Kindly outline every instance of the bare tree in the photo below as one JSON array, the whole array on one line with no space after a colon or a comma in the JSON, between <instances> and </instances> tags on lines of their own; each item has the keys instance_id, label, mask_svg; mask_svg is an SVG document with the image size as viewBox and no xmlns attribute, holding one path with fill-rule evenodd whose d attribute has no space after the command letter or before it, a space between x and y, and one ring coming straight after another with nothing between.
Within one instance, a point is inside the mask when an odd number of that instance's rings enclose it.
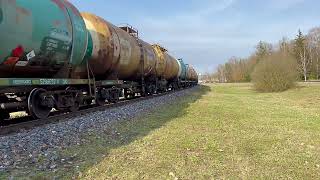
<instances>
[{"instance_id":1,"label":"bare tree","mask_svg":"<svg viewBox=\"0 0 320 180\"><path fill-rule=\"evenodd\" d=\"M215 73L215 77L221 82L248 82L252 80L252 73L258 64L265 59L277 53L281 53L284 61L288 61L286 60L293 55L294 55L297 63L296 64L297 70L299 70L300 78L303 78L305 82L310 78L315 78L320 79L320 27L310 30L307 36L303 35L299 29L299 32L295 39L282 38L279 42L279 44L275 46L267 42L261 41L256 45L256 51L247 58L243 59L233 57L228 60L228 62L220 66Z\"/></svg>"},{"instance_id":2,"label":"bare tree","mask_svg":"<svg viewBox=\"0 0 320 180\"><path fill-rule=\"evenodd\" d=\"M217 76L217 80L221 83L226 83L227 81L225 66L223 65L219 65L217 69L216 76Z\"/></svg>"},{"instance_id":3,"label":"bare tree","mask_svg":"<svg viewBox=\"0 0 320 180\"><path fill-rule=\"evenodd\" d=\"M313 53L315 57L316 69L316 78L319 79L320 74L319 70L320 66L319 64L320 46L320 27L318 27L310 30L308 35L307 38L309 46L309 50L311 54L311 58L312 58Z\"/></svg>"},{"instance_id":4,"label":"bare tree","mask_svg":"<svg viewBox=\"0 0 320 180\"><path fill-rule=\"evenodd\" d=\"M281 41L280 39L279 46L280 53L281 52L287 54L289 54L290 50L290 43L288 39L289 38L283 37Z\"/></svg>"},{"instance_id":5,"label":"bare tree","mask_svg":"<svg viewBox=\"0 0 320 180\"><path fill-rule=\"evenodd\" d=\"M304 81L307 81L308 77L308 74L311 62L312 62L312 60L309 56L308 46L305 37L300 30L299 30L298 34L295 40L295 54L298 62L298 66L299 70L303 75L304 79Z\"/></svg>"}]
</instances>

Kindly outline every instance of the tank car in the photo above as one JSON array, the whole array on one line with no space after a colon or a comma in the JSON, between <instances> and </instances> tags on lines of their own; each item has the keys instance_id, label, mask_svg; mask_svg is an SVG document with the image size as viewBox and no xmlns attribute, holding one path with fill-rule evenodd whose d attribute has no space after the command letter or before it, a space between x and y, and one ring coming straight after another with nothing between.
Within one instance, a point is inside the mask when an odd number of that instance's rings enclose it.
<instances>
[{"instance_id":1,"label":"tank car","mask_svg":"<svg viewBox=\"0 0 320 180\"><path fill-rule=\"evenodd\" d=\"M88 33L84 22L78 10L71 4L67 1L59 0L52 1L46 0L41 1L35 0L23 0L19 1L5 0L0 0L0 7L1 16L0 23L0 53L0 77L21 77L64 78L68 78L69 74L64 73L63 69L70 68L66 66L76 67L86 62L85 56L90 50L90 46L88 46ZM43 16L44 10L49 16Z\"/></svg>"},{"instance_id":2,"label":"tank car","mask_svg":"<svg viewBox=\"0 0 320 180\"><path fill-rule=\"evenodd\" d=\"M198 80L193 68L184 64L182 60L178 60L169 55L167 50L159 45L152 45L139 39L138 31L130 26L124 26L118 27L93 14L87 13L80 13L72 4L65 0L21 0L17 1L7 0L0 0L0 7L0 58L0 119L8 119L11 112L24 111L36 118L46 118L53 109L66 111L76 111L82 106L86 106L94 103L101 105L111 102L116 103L120 97L131 98L139 94L143 96L193 85Z\"/></svg>"}]
</instances>

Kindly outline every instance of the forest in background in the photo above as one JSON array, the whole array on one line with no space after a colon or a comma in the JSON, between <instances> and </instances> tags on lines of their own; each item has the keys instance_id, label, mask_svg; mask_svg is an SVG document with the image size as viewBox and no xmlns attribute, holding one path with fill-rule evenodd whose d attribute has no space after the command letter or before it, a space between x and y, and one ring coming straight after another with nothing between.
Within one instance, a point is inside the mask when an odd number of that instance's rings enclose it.
<instances>
[{"instance_id":1,"label":"forest in background","mask_svg":"<svg viewBox=\"0 0 320 180\"><path fill-rule=\"evenodd\" d=\"M206 73L202 75L202 80L208 82L219 82L223 83L242 82L251 82L252 78L252 74L257 64L265 59L269 56L272 57L272 55L282 53L294 58L296 60L297 64L296 70L299 74L299 78L304 81L311 80L319 80L320 78L320 27L317 27L310 30L308 34L304 34L299 30L295 38L295 39L282 38L278 44L273 44L263 41L261 41L257 44L256 49L250 56L246 58L242 58L232 57L224 64L218 66L215 72L211 73ZM286 61L286 58L281 60Z\"/></svg>"}]
</instances>

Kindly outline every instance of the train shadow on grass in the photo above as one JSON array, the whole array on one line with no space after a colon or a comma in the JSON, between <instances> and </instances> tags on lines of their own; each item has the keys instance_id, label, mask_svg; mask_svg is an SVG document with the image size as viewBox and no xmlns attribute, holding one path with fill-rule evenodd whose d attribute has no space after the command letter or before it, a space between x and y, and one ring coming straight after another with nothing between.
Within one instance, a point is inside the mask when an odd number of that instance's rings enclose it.
<instances>
[{"instance_id":1,"label":"train shadow on grass","mask_svg":"<svg viewBox=\"0 0 320 180\"><path fill-rule=\"evenodd\" d=\"M88 143L79 147L73 148L69 148L69 150L62 152L62 156L68 157L76 154L77 156L74 163L78 164L80 167L80 171L77 169L61 169L61 171L69 172L71 176L78 176L79 172L86 173L96 164L102 162L106 158L107 158L111 150L119 148L127 145L146 136L153 131L160 128L169 122L177 118L184 116L187 112L187 108L193 103L200 99L211 91L211 88L208 86L199 86L197 90L192 91L189 96L185 97L181 97L177 102L172 102L168 105L163 106L158 109L151 112L138 118L133 119L115 123L107 130L106 129L105 134L91 135L85 138ZM63 177L64 176L63 172L61 172Z\"/></svg>"}]
</instances>

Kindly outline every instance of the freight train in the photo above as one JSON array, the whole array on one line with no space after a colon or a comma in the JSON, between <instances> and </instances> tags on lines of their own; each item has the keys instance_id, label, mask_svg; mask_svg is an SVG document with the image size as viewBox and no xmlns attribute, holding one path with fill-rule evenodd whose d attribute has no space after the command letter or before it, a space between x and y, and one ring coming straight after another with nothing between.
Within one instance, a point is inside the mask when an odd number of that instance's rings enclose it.
<instances>
[{"instance_id":1,"label":"freight train","mask_svg":"<svg viewBox=\"0 0 320 180\"><path fill-rule=\"evenodd\" d=\"M138 31L129 25L118 27L93 14L87 13L81 13L71 3L66 0L0 0L0 120L8 119L11 112L24 111L35 118L46 118L53 109L60 111L77 111L80 107L93 104L102 105L109 103L116 103L121 97L129 99L138 95L143 96L194 86L198 83L198 76L193 67L184 63L182 59L176 59L169 55L167 50L159 45L151 45L140 39Z\"/></svg>"}]
</instances>

